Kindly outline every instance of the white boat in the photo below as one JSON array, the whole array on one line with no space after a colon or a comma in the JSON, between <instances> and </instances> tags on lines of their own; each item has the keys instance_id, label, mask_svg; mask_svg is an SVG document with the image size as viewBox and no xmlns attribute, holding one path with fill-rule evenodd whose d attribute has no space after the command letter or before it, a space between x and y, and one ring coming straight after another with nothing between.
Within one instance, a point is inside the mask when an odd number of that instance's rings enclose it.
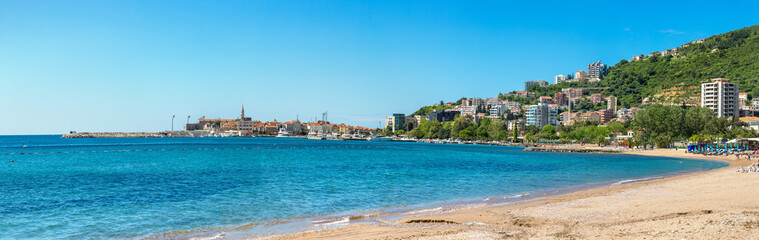
<instances>
[{"instance_id":1,"label":"white boat","mask_svg":"<svg viewBox=\"0 0 759 240\"><path fill-rule=\"evenodd\" d=\"M328 133L330 134L326 134L325 137L326 140L345 140L339 137L339 136L332 133Z\"/></svg>"},{"instance_id":2,"label":"white boat","mask_svg":"<svg viewBox=\"0 0 759 240\"><path fill-rule=\"evenodd\" d=\"M324 140L326 139L324 135L320 133L317 133L312 131L311 133L310 131L307 137L308 139L317 140Z\"/></svg>"},{"instance_id":3,"label":"white boat","mask_svg":"<svg viewBox=\"0 0 759 240\"><path fill-rule=\"evenodd\" d=\"M291 137L291 136L288 131L284 128L280 128L280 129L277 136L275 137L280 138L287 138Z\"/></svg>"},{"instance_id":4,"label":"white boat","mask_svg":"<svg viewBox=\"0 0 759 240\"><path fill-rule=\"evenodd\" d=\"M391 141L394 139L391 137L387 137L380 135L375 135L367 139L369 141Z\"/></svg>"},{"instance_id":5,"label":"white boat","mask_svg":"<svg viewBox=\"0 0 759 240\"><path fill-rule=\"evenodd\" d=\"M357 134L343 134L341 137L342 140L366 140L366 139L363 135Z\"/></svg>"}]
</instances>

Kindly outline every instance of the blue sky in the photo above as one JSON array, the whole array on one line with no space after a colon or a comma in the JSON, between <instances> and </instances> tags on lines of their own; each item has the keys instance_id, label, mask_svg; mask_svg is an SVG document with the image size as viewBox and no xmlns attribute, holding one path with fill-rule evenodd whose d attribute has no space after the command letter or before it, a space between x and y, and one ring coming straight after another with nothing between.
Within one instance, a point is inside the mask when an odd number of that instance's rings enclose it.
<instances>
[{"instance_id":1,"label":"blue sky","mask_svg":"<svg viewBox=\"0 0 759 240\"><path fill-rule=\"evenodd\" d=\"M552 80L553 76L585 69L589 62L600 60L610 65L639 54L676 47L686 42L757 24L759 3L748 1L727 4L695 1L672 3L661 1L521 2L489 1L86 1L28 1L0 0L0 134L58 134L70 131L159 131L171 129L171 115L177 115L175 128L180 129L187 117L232 118L237 117L242 103L253 119L270 120L312 119L327 110L331 121L373 127L393 112L411 113L421 106L466 97L491 97L503 92L521 89L525 80Z\"/></svg>"}]
</instances>

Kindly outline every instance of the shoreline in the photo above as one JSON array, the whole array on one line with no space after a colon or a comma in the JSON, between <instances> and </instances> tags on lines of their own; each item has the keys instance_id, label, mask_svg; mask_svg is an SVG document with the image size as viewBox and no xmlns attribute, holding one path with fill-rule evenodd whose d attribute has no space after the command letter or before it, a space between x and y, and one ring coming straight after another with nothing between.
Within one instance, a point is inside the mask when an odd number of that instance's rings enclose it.
<instances>
[{"instance_id":1,"label":"shoreline","mask_svg":"<svg viewBox=\"0 0 759 240\"><path fill-rule=\"evenodd\" d=\"M671 231L667 234L658 230L635 232L598 228L602 224L592 219L585 219L590 222L571 221L572 228L558 220L564 213L542 212L540 216L532 216L535 208L539 209L548 206L559 205L613 197L630 192L646 192L654 188L676 184L680 181L701 181L715 177L722 178L727 174L749 178L753 181L747 183L759 183L759 174L737 174L729 168L751 164L744 158L734 161L730 157L687 154L682 150L657 149L646 151L626 151L619 154L681 158L726 162L728 166L712 170L661 176L660 178L635 180L618 184L607 184L585 188L580 187L570 191L553 194L537 194L530 198L476 206L456 208L448 206L450 209L419 214L400 214L390 221L379 218L323 229L315 229L289 234L270 236L248 236L247 239L376 239L380 238L399 239L466 239L473 238L490 239L511 238L644 238L692 238L694 233ZM655 216L651 219L630 221L632 225L643 224L654 221L671 221L697 217L705 218L714 217L716 211L725 212L726 210L703 209L703 212L696 211L674 211L665 217ZM745 236L759 237L759 221L754 219L759 217L759 202L745 209L736 209L735 211L754 216L743 223L747 227L741 231L734 231L730 234L717 236L731 236L738 232L751 234ZM615 219L621 221L639 218L643 215L656 213L658 211L629 211L630 209L648 205L639 204L617 210L609 209L609 206L585 206L581 209L602 210L618 217L622 211L632 215L627 218ZM693 208L691 204L675 204L664 206L653 204L659 212L679 208ZM698 190L694 188L690 193L698 195ZM658 229L654 224L646 229ZM715 238L713 234L703 239ZM677 201L670 197L663 200ZM693 226L699 224L688 224L684 226ZM578 215L587 218L588 214ZM389 219L394 216L382 216ZM660 227L671 227L671 224Z\"/></svg>"}]
</instances>

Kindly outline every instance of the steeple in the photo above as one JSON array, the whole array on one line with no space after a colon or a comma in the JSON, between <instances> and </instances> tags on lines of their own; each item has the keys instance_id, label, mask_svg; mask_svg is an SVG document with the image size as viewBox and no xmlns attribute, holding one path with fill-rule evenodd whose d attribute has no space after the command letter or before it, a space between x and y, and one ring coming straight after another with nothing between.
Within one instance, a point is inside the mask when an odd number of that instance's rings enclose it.
<instances>
[{"instance_id":1,"label":"steeple","mask_svg":"<svg viewBox=\"0 0 759 240\"><path fill-rule=\"evenodd\" d=\"M245 117L244 108L244 104L242 105L241 114L241 121L244 121Z\"/></svg>"}]
</instances>

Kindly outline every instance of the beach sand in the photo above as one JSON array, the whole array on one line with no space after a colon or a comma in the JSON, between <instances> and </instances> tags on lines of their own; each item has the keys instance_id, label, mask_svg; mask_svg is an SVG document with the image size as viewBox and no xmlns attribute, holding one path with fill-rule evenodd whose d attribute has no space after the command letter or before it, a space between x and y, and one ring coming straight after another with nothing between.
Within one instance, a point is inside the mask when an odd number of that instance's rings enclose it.
<instances>
[{"instance_id":1,"label":"beach sand","mask_svg":"<svg viewBox=\"0 0 759 240\"><path fill-rule=\"evenodd\" d=\"M386 221L378 217L371 223L351 224L347 226L272 237L267 239L491 239L759 239L759 173L736 173L736 167L751 165L746 158L702 156L671 150L654 150L629 153L631 154L718 160L730 163L729 167L705 172L682 175L657 180L583 190L561 195L538 198L530 200L412 216L398 221Z\"/></svg>"}]
</instances>

